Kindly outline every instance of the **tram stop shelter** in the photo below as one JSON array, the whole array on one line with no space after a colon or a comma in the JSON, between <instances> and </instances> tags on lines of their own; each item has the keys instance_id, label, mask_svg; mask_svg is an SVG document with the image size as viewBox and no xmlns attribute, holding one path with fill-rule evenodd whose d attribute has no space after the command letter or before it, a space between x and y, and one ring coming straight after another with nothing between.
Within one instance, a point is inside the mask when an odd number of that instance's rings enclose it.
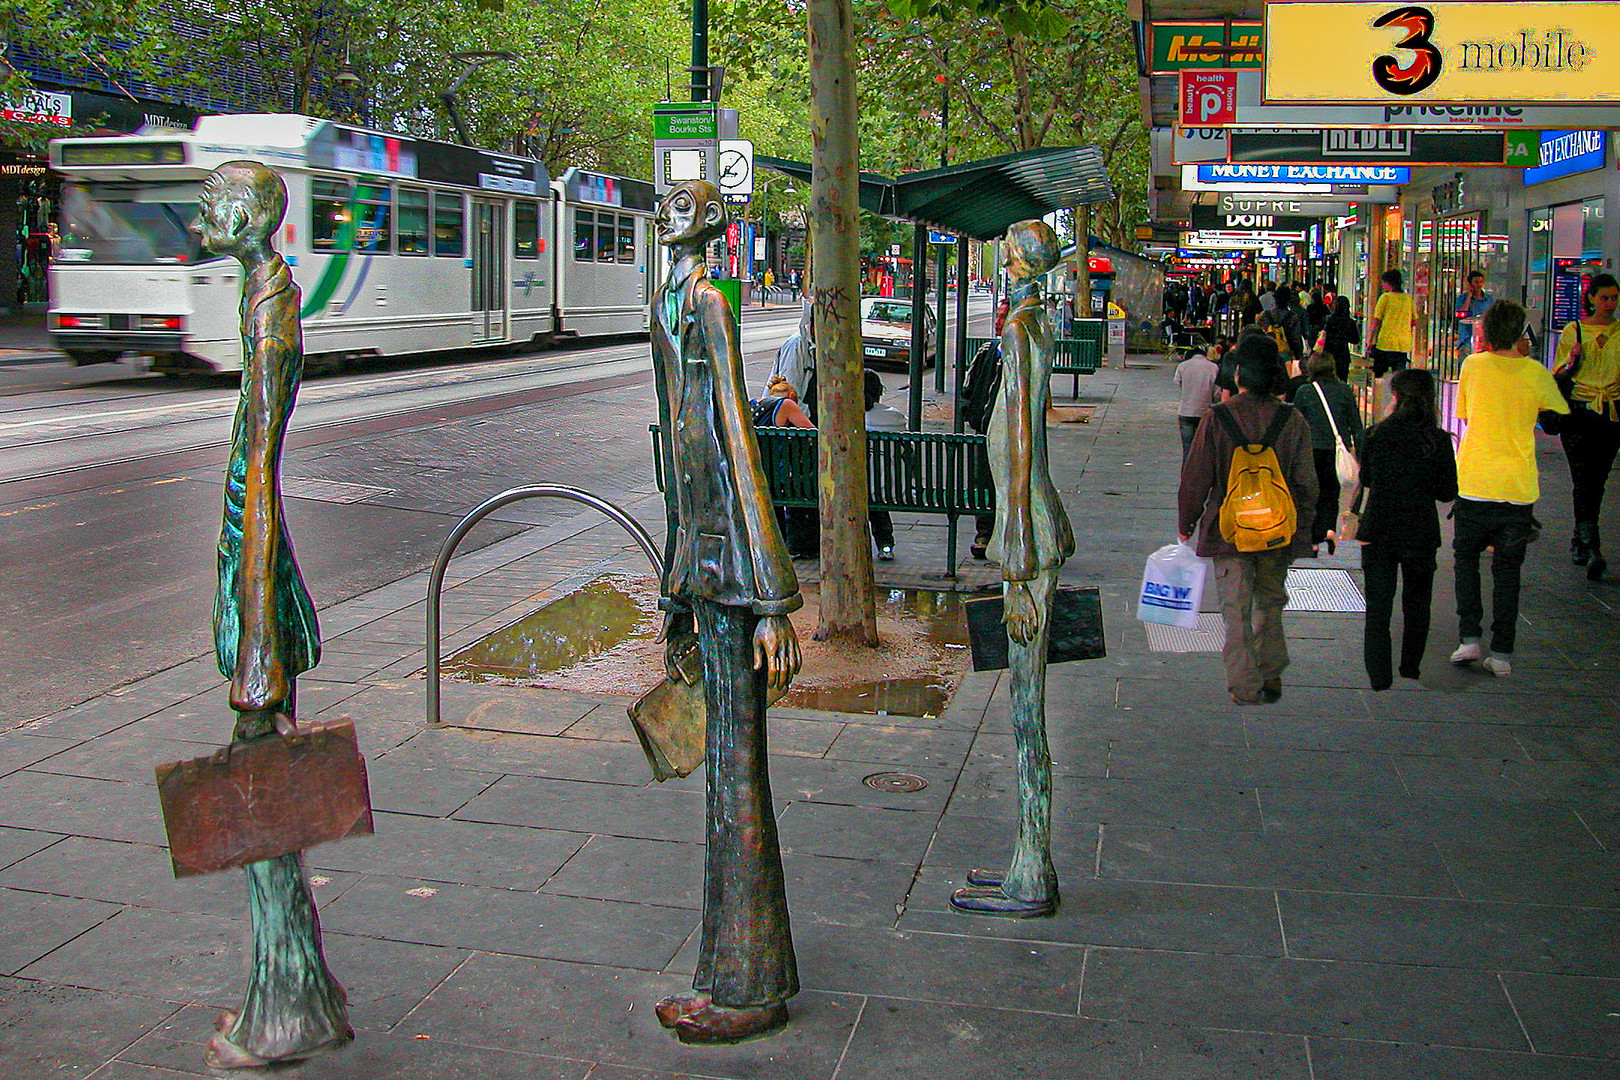
<instances>
[{"instance_id":1,"label":"tram stop shelter","mask_svg":"<svg viewBox=\"0 0 1620 1080\"><path fill-rule=\"evenodd\" d=\"M1063 209L1112 200L1115 194L1100 147L1090 145L1036 149L901 175L893 179L862 172L859 187L859 204L866 212L914 223L913 266L925 266L930 228L983 242L1001 237L1011 225ZM908 425L913 431L920 428L922 405L922 367L925 350L925 326L922 302L914 302L912 312ZM957 243L957 321L955 339L955 391L959 397L967 355L967 244ZM759 155L755 164L809 182L811 165ZM938 325L943 328L945 295L942 254L941 261ZM943 363L943 348L935 363ZM944 388L941 368L939 390Z\"/></svg>"}]
</instances>

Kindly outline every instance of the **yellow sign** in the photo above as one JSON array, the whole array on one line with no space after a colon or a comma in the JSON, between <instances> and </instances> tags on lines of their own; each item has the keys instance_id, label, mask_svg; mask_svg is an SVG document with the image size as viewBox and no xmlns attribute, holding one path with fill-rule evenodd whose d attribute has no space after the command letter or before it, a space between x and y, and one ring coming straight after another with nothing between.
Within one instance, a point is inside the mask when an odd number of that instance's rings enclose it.
<instances>
[{"instance_id":1,"label":"yellow sign","mask_svg":"<svg viewBox=\"0 0 1620 1080\"><path fill-rule=\"evenodd\" d=\"M1620 4L1610 0L1525 3L1490 0L1404 4L1383 0L1267 0L1264 12L1264 99L1266 103L1372 103L1388 105L1431 103L1535 103L1592 104L1620 102Z\"/></svg>"}]
</instances>

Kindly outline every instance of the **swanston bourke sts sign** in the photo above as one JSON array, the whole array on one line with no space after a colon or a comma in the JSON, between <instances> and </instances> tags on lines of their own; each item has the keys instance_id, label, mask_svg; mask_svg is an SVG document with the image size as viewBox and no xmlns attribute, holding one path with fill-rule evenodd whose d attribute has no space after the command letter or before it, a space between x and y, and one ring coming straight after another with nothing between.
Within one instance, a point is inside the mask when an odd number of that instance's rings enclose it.
<instances>
[{"instance_id":1,"label":"swanston bourke sts sign","mask_svg":"<svg viewBox=\"0 0 1620 1080\"><path fill-rule=\"evenodd\" d=\"M1269 102L1412 104L1429 102L1574 103L1620 103L1620 4L1611 0L1563 0L1554 3L1472 2L1393 3L1388 0L1268 0L1264 12L1264 101Z\"/></svg>"}]
</instances>

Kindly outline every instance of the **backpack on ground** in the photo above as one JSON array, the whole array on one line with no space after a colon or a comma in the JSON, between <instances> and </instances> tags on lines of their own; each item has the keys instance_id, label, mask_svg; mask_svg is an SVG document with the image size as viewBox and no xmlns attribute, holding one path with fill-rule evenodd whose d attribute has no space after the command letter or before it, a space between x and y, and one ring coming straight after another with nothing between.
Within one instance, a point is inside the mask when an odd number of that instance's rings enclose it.
<instances>
[{"instance_id":1,"label":"backpack on ground","mask_svg":"<svg viewBox=\"0 0 1620 1080\"><path fill-rule=\"evenodd\" d=\"M1001 381L1002 370L999 339L993 339L981 347L971 360L967 371L963 390L962 417L967 427L982 433L987 430L990 411Z\"/></svg>"},{"instance_id":2,"label":"backpack on ground","mask_svg":"<svg viewBox=\"0 0 1620 1080\"><path fill-rule=\"evenodd\" d=\"M1297 511L1285 476L1273 446L1289 416L1291 408L1281 405L1258 444L1249 440L1229 408L1218 406L1211 410L1236 443L1228 470L1226 493L1219 514L1220 534L1241 552L1249 553L1283 549L1290 544L1297 529Z\"/></svg>"}]
</instances>

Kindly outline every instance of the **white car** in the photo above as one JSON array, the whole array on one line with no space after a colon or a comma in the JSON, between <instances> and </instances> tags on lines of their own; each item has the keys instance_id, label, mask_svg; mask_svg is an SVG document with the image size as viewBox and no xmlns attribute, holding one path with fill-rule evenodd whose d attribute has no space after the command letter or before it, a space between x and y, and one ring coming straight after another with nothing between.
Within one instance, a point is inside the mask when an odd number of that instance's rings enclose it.
<instances>
[{"instance_id":1,"label":"white car","mask_svg":"<svg viewBox=\"0 0 1620 1080\"><path fill-rule=\"evenodd\" d=\"M907 298L870 296L861 298L860 307L862 350L865 366L872 366L887 363L909 366L911 334L912 301ZM925 333L924 367L932 366L935 359L935 315L926 305L923 309Z\"/></svg>"}]
</instances>

